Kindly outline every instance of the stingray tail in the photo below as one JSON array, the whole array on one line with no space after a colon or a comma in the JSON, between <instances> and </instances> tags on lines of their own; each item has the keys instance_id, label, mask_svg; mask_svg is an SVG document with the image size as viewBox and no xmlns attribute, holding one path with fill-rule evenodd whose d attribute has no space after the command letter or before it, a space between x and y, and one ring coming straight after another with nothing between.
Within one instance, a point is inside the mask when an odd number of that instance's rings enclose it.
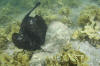
<instances>
[{"instance_id":1,"label":"stingray tail","mask_svg":"<svg viewBox=\"0 0 100 66\"><path fill-rule=\"evenodd\" d=\"M28 17L34 9L38 7L41 3L39 2L37 2L35 6L31 9L25 17Z\"/></svg>"}]
</instances>

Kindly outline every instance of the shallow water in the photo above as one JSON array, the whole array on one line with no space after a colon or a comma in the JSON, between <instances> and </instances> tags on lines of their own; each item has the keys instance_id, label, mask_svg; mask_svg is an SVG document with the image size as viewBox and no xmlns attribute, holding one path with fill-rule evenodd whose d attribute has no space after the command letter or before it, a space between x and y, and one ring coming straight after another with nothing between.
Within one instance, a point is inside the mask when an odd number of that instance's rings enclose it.
<instances>
[{"instance_id":1,"label":"shallow water","mask_svg":"<svg viewBox=\"0 0 100 66\"><path fill-rule=\"evenodd\" d=\"M20 27L20 23L21 25L23 19L28 12L34 7L36 3L40 1L41 3L41 5L32 12L30 16L35 17L33 16L38 15L42 16L49 29L47 31L47 35L44 37L46 37L44 45L41 47L46 50L52 52L52 53L48 53L40 51L38 52L39 49L37 49L36 53L34 50L32 53L34 52L35 53L31 55L34 60L31 59L29 64L28 65L28 66L32 66L35 64L39 63L40 64L34 66L43 66L41 61L43 60L44 61L47 56L48 58L49 54L51 55L49 56L53 56L58 53L61 49L60 46L61 48L64 44L65 43L70 40L70 41L72 44L74 49L76 49L79 47L77 46L79 43L80 47L79 51L83 52L84 53L88 56L90 57L90 61L88 62L89 66L100 66L100 60L97 58L100 58L99 52L100 50L100 13L100 0L0 0L0 49L1 47L0 51L1 55L3 53L14 56L21 51L22 53L23 49L20 50L20 49L16 47L12 41L12 34L15 32L19 32ZM80 29L81 29L80 34L73 38L77 39L74 39L72 38L75 31L79 30ZM40 56L36 58L33 56ZM42 55L42 59L40 55L40 53ZM80 36L79 35L81 36L77 38L75 37ZM89 49L84 49L84 48L88 48ZM93 24L96 23L96 25ZM94 25L95 29L93 27ZM98 38L95 38L96 36ZM89 22L91 23L86 23ZM84 29L86 28L87 30ZM89 29L92 28L94 29ZM93 32L94 30L94 34ZM88 39L87 37L88 35ZM27 50L26 52L28 52ZM4 62L3 64L5 64ZM95 37L94 36L95 34ZM14 54L15 52L15 55ZM46 54L48 55L45 55ZM40 60L37 60L38 59Z\"/></svg>"}]
</instances>

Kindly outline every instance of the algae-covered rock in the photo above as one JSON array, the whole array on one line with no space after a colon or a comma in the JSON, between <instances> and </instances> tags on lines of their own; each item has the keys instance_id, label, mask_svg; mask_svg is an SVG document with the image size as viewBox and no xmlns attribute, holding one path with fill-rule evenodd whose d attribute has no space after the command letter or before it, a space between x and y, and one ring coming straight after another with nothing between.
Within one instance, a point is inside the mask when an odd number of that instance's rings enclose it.
<instances>
[{"instance_id":1,"label":"algae-covered rock","mask_svg":"<svg viewBox=\"0 0 100 66\"><path fill-rule=\"evenodd\" d=\"M13 64L13 60L14 61L12 57L7 54L0 54L0 66L14 66Z\"/></svg>"},{"instance_id":2,"label":"algae-covered rock","mask_svg":"<svg viewBox=\"0 0 100 66\"><path fill-rule=\"evenodd\" d=\"M14 61L14 65L15 63L17 66L21 66L19 65L24 66L30 66L29 61L31 57L30 53L18 52L20 53L15 54L14 59L13 57Z\"/></svg>"},{"instance_id":3,"label":"algae-covered rock","mask_svg":"<svg viewBox=\"0 0 100 66\"><path fill-rule=\"evenodd\" d=\"M88 64L86 63L88 59L88 57L83 53L77 50L71 49L73 48L68 47L68 44L66 48L65 46L62 51L58 54L57 55L52 57L53 58L47 58L45 62L46 66L88 66Z\"/></svg>"},{"instance_id":4,"label":"algae-covered rock","mask_svg":"<svg viewBox=\"0 0 100 66\"><path fill-rule=\"evenodd\" d=\"M46 16L44 16L44 18L47 24L50 24L50 22L55 21L59 18L58 15L54 14L49 14Z\"/></svg>"},{"instance_id":5,"label":"algae-covered rock","mask_svg":"<svg viewBox=\"0 0 100 66\"><path fill-rule=\"evenodd\" d=\"M69 17L71 13L71 9L68 7L61 7L63 8L59 9L58 14L60 15L57 15L61 17L56 20L58 20L64 23L65 24L71 25L72 23L70 17Z\"/></svg>"},{"instance_id":6,"label":"algae-covered rock","mask_svg":"<svg viewBox=\"0 0 100 66\"><path fill-rule=\"evenodd\" d=\"M0 49L5 49L6 47L6 45L8 41L6 37L7 35L5 30L7 29L4 28L0 28Z\"/></svg>"},{"instance_id":7,"label":"algae-covered rock","mask_svg":"<svg viewBox=\"0 0 100 66\"><path fill-rule=\"evenodd\" d=\"M18 22L10 24L9 24L6 30L6 31L8 35L7 34L7 39L8 41L12 41L12 34L14 33L18 33L20 28L20 23Z\"/></svg>"},{"instance_id":8,"label":"algae-covered rock","mask_svg":"<svg viewBox=\"0 0 100 66\"><path fill-rule=\"evenodd\" d=\"M86 7L83 11L81 11L78 21L78 23L80 26L84 26L88 24L91 24L92 21L100 21L100 8L96 6L90 6Z\"/></svg>"},{"instance_id":9,"label":"algae-covered rock","mask_svg":"<svg viewBox=\"0 0 100 66\"><path fill-rule=\"evenodd\" d=\"M62 7L59 11L59 14L67 16L69 16L71 12L70 8L66 7Z\"/></svg>"},{"instance_id":10,"label":"algae-covered rock","mask_svg":"<svg viewBox=\"0 0 100 66\"><path fill-rule=\"evenodd\" d=\"M100 22L99 23L100 19L99 16L100 18L100 8L96 6L89 6L85 8L80 14L78 21L78 23L82 28L79 29L74 32L72 37L77 39L78 38L80 40L85 40L89 41L92 45L97 46L95 45L100 45L100 26L99 28Z\"/></svg>"},{"instance_id":11,"label":"algae-covered rock","mask_svg":"<svg viewBox=\"0 0 100 66\"><path fill-rule=\"evenodd\" d=\"M96 48L93 46L87 41L81 41L81 42L78 40L74 41L71 41L71 43L74 49L75 48L77 50L78 50L86 54L89 58L88 62L89 66L100 66L100 48Z\"/></svg>"},{"instance_id":12,"label":"algae-covered rock","mask_svg":"<svg viewBox=\"0 0 100 66\"><path fill-rule=\"evenodd\" d=\"M26 54L23 52L18 52L20 53L16 53L13 55L9 55L5 53L0 54L0 66L30 66L29 63L30 58L30 54L26 53Z\"/></svg>"},{"instance_id":13,"label":"algae-covered rock","mask_svg":"<svg viewBox=\"0 0 100 66\"><path fill-rule=\"evenodd\" d=\"M13 24L9 24L9 25L5 27L1 27L0 30L0 49L4 49L5 47L5 50L7 46L7 42L11 42L12 40L12 35L14 32L18 32L18 31L20 27L19 28L20 24L21 23L11 23Z\"/></svg>"},{"instance_id":14,"label":"algae-covered rock","mask_svg":"<svg viewBox=\"0 0 100 66\"><path fill-rule=\"evenodd\" d=\"M88 41L95 46L98 45L100 45L100 26L99 28L100 23L98 23L92 22L92 24L88 24L85 26L83 27L85 28L81 28L77 30L73 33L72 38L82 40L87 40Z\"/></svg>"}]
</instances>

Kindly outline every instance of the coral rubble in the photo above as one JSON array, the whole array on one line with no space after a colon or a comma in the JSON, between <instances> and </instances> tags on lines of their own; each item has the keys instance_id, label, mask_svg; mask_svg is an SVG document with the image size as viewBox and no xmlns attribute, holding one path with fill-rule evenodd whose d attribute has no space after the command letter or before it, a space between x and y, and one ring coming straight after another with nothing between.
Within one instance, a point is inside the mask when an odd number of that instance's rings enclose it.
<instances>
[{"instance_id":1,"label":"coral rubble","mask_svg":"<svg viewBox=\"0 0 100 66\"><path fill-rule=\"evenodd\" d=\"M47 66L88 66L88 64L86 63L88 59L88 57L83 53L77 50L75 50L69 47L69 49L67 44L67 47L63 48L63 50L58 54L52 58L50 59L51 58L47 58L45 63L46 63Z\"/></svg>"}]
</instances>

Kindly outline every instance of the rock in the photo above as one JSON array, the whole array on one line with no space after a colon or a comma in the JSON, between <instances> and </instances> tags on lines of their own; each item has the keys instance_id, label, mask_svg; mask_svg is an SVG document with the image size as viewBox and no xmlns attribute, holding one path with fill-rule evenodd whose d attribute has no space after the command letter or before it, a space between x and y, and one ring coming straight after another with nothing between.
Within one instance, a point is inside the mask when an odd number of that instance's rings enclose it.
<instances>
[{"instance_id":1,"label":"rock","mask_svg":"<svg viewBox=\"0 0 100 66\"><path fill-rule=\"evenodd\" d=\"M54 53L59 51L60 47L64 45L65 43L66 45L66 43L70 38L70 34L69 36L70 33L69 28L67 26L60 22L52 22L49 26L49 27L46 34L45 46L42 46L43 49L49 51L54 52Z\"/></svg>"}]
</instances>

